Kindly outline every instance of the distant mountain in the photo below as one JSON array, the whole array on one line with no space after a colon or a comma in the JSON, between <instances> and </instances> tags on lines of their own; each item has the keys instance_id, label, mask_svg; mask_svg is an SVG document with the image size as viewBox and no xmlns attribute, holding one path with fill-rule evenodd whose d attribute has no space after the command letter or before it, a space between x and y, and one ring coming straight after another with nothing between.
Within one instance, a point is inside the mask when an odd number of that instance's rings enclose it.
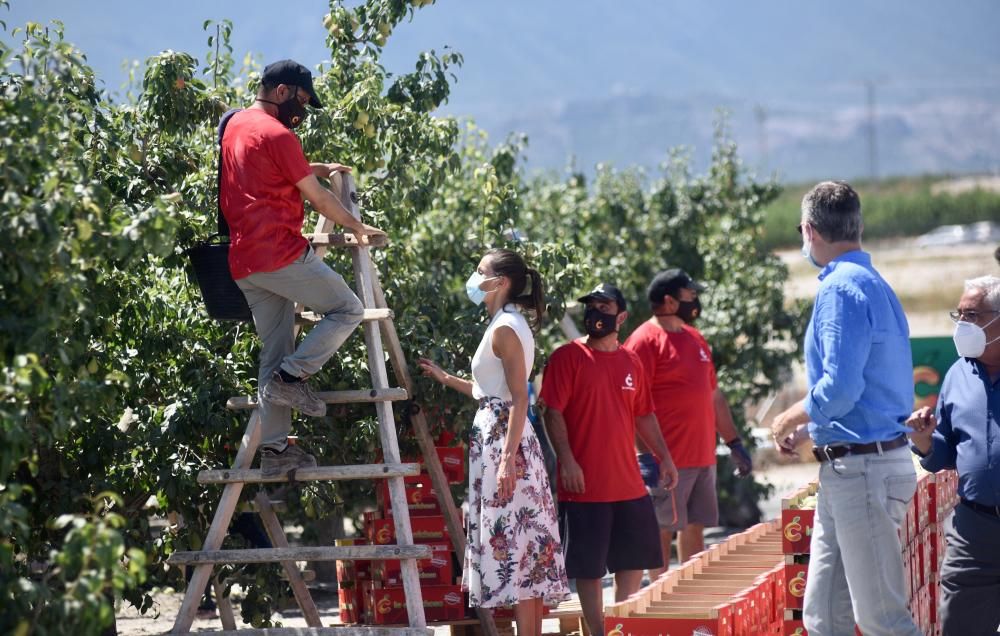
<instances>
[{"instance_id":1,"label":"distant mountain","mask_svg":"<svg viewBox=\"0 0 1000 636\"><path fill-rule=\"evenodd\" d=\"M1000 8L998 0L843 0L832 2L716 0L711 3L687 0L495 0L438 0L392 34L383 62L390 71L411 70L418 52L450 46L465 56L447 113L474 118L497 141L513 130L529 134L531 167L561 170L572 156L586 170L599 161L655 167L674 145L691 145L702 163L709 153L715 108L732 110L732 128L748 165L795 180L834 176L852 177L869 174L867 82L874 84L878 173L997 171L1000 166ZM12 0L10 11L0 13L9 26L58 18L66 23L67 37L82 48L111 91L124 83L123 59L144 59L167 47L204 56L203 20L229 18L234 22L234 51L239 59L249 50L265 61L291 56L311 66L328 59L321 20L329 0L283 0L278 21L275 5L237 0L177 0L167 3L104 0L84 4L68 0Z\"/></svg>"}]
</instances>

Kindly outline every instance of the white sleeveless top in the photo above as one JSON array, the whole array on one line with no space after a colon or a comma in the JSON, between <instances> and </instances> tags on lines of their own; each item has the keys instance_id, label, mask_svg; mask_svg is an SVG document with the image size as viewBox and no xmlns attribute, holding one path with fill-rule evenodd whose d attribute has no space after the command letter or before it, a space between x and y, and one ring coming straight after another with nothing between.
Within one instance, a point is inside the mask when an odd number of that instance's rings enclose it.
<instances>
[{"instance_id":1,"label":"white sleeveless top","mask_svg":"<svg viewBox=\"0 0 1000 636\"><path fill-rule=\"evenodd\" d=\"M513 304L508 304L493 317L472 360L473 396L478 399L486 397L497 397L509 402L512 396L506 381L502 361L494 354L492 346L493 332L500 326L510 327L518 337L523 349L526 378L530 375L534 358L534 338L527 321Z\"/></svg>"}]
</instances>

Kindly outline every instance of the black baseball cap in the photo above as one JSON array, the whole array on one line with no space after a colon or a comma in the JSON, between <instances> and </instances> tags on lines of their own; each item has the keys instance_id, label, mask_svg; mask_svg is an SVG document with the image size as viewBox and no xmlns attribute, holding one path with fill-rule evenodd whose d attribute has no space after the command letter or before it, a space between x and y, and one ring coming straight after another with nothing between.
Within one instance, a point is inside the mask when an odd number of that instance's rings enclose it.
<instances>
[{"instance_id":1,"label":"black baseball cap","mask_svg":"<svg viewBox=\"0 0 1000 636\"><path fill-rule=\"evenodd\" d=\"M282 84L299 87L306 91L310 98L309 105L319 109L323 107L318 98L313 87L311 72L304 66L292 60L285 59L275 62L265 67L261 79L263 84L273 87Z\"/></svg>"},{"instance_id":2,"label":"black baseball cap","mask_svg":"<svg viewBox=\"0 0 1000 636\"><path fill-rule=\"evenodd\" d=\"M585 296L578 298L578 302L585 303L595 300L615 301L617 305L619 313L626 311L626 301L620 290L614 285L607 283L601 283Z\"/></svg>"},{"instance_id":3,"label":"black baseball cap","mask_svg":"<svg viewBox=\"0 0 1000 636\"><path fill-rule=\"evenodd\" d=\"M657 305L661 303L666 295L675 296L680 289L687 288L699 292L705 291L706 287L695 281L683 270L679 268L671 268L656 275L651 282L647 291L647 295L650 302Z\"/></svg>"}]
</instances>

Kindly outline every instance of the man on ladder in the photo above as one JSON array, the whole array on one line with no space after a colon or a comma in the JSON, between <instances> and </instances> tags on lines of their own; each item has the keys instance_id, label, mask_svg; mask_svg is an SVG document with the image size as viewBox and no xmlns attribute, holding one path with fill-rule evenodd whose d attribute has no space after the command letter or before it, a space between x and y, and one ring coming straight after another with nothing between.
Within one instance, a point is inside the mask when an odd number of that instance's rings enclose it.
<instances>
[{"instance_id":1,"label":"man on ladder","mask_svg":"<svg viewBox=\"0 0 1000 636\"><path fill-rule=\"evenodd\" d=\"M254 105L225 119L221 145L220 204L232 235L229 262L233 278L245 295L262 343L259 372L259 410L262 428L260 469L265 476L275 476L292 470L317 466L315 457L286 441L291 428L291 409L319 418L326 413L326 404L312 392L305 379L316 373L339 348L363 319L363 305L341 276L317 257L301 232L304 220L303 197L322 215L359 236L385 235L382 231L358 221L317 178L350 170L338 164L308 163L298 137L291 131L306 117L306 105L323 108L313 88L311 71L291 60L282 60L265 67ZM300 302L323 317L295 348L294 320L295 304Z\"/></svg>"}]
</instances>

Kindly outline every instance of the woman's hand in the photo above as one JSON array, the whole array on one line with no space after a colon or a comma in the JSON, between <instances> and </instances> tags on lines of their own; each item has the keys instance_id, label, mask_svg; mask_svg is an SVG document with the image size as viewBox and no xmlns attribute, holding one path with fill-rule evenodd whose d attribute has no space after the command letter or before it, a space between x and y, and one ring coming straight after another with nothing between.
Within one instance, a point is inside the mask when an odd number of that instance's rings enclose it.
<instances>
[{"instance_id":1,"label":"woman's hand","mask_svg":"<svg viewBox=\"0 0 1000 636\"><path fill-rule=\"evenodd\" d=\"M441 384L445 384L447 374L439 365L427 358L419 358L418 363L424 375L430 377Z\"/></svg>"},{"instance_id":2,"label":"woman's hand","mask_svg":"<svg viewBox=\"0 0 1000 636\"><path fill-rule=\"evenodd\" d=\"M501 458L497 475L497 489L499 498L502 500L508 499L512 497L516 483L516 475L515 454L504 453Z\"/></svg>"}]
</instances>

